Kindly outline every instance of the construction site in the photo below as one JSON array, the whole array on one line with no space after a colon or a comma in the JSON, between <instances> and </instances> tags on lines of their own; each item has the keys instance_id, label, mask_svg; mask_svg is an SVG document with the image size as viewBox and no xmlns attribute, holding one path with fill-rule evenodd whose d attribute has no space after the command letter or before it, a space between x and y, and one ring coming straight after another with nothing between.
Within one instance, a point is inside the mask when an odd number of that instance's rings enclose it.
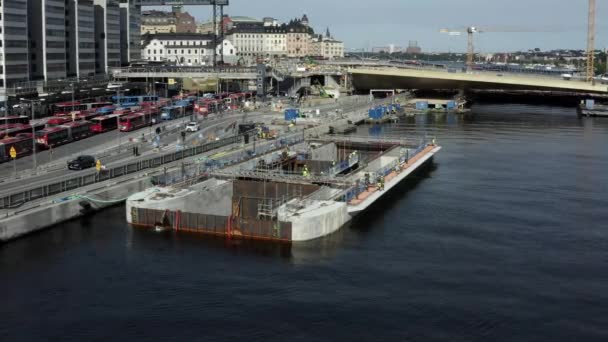
<instances>
[{"instance_id":1,"label":"construction site","mask_svg":"<svg viewBox=\"0 0 608 342\"><path fill-rule=\"evenodd\" d=\"M220 153L203 160L199 160L157 177L152 182L157 185L129 197L126 202L126 218L131 226L159 231L188 232L234 238L291 242L308 241L332 234L375 203L407 177L429 161L441 149L434 141L422 138L382 139L354 135L330 134L329 125L338 126L336 122L321 125L309 125L308 132L280 132L277 139L267 140L248 150L243 150L235 154Z\"/></svg>"}]
</instances>

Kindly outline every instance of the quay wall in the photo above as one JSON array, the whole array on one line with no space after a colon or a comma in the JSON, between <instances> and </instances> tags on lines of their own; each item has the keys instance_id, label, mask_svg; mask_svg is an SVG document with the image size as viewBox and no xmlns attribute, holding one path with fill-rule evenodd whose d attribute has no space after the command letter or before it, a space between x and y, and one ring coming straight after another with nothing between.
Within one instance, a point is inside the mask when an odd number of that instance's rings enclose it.
<instances>
[{"instance_id":1,"label":"quay wall","mask_svg":"<svg viewBox=\"0 0 608 342\"><path fill-rule=\"evenodd\" d=\"M6 218L0 221L0 242L5 242L46 228L50 228L49 222L53 222L53 226L64 222L105 208L123 202L125 198L134 193L145 190L150 184L149 179L146 177L139 179L112 185L112 186L88 193L86 197L74 198L66 194L65 198L56 201L49 205L43 205ZM87 210L80 204L91 205Z\"/></svg>"}]
</instances>

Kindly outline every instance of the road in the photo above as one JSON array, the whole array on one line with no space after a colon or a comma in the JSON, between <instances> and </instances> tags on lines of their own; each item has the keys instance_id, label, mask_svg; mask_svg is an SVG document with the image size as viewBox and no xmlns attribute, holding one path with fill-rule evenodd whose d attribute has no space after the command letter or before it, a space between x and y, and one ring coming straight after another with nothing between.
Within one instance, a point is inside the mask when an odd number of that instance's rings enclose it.
<instances>
[{"instance_id":1,"label":"road","mask_svg":"<svg viewBox=\"0 0 608 342\"><path fill-rule=\"evenodd\" d=\"M12 171L12 165L8 164L2 165L4 178L0 179L0 195L6 195L20 190L44 185L51 181L60 181L64 179L70 179L88 172L91 170L75 171L67 171L66 161L79 154L90 154L100 159L105 166L109 168L149 158L156 153L151 144L150 133L147 129L129 133L111 132L92 137L81 141L59 147L54 149L54 162L49 162L48 150L41 152L37 156L44 164L35 171L29 169L32 157L30 156L17 160L23 169L15 177ZM223 131L225 127L236 121L241 122L245 114L241 113L230 113L232 114L213 115L206 119L200 119L202 128L200 132L189 134L186 140L186 144L196 143L200 136L203 135L203 140L211 134L219 136L218 130ZM166 123L167 129L162 138L163 147L161 153L176 150L177 141L181 140L180 133L188 118L178 120ZM363 101L341 101L318 106L322 110L327 112L336 108L340 107L345 111L367 105ZM247 120L262 120L269 121L274 118L282 117L283 113L253 112L247 114ZM132 149L133 143L125 143L130 138L140 138L143 132L148 142L140 145L141 156L137 157L133 156ZM117 149L117 137L120 133L123 143L120 154Z\"/></svg>"}]
</instances>

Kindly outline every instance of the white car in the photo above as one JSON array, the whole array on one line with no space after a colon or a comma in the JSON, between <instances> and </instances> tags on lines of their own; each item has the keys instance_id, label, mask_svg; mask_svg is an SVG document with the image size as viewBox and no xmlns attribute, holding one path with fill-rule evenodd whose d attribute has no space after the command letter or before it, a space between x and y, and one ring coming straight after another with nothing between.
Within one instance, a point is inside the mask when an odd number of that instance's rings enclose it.
<instances>
[{"instance_id":1,"label":"white car","mask_svg":"<svg viewBox=\"0 0 608 342\"><path fill-rule=\"evenodd\" d=\"M194 122L191 122L186 125L186 132L195 132L200 130L200 126L198 123Z\"/></svg>"}]
</instances>

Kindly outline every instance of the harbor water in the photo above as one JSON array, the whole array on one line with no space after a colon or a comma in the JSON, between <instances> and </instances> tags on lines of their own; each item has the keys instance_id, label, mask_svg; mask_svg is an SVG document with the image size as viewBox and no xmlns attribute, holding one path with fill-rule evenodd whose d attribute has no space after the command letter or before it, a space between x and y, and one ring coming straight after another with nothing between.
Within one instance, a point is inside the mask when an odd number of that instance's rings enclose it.
<instances>
[{"instance_id":1,"label":"harbor water","mask_svg":"<svg viewBox=\"0 0 608 342\"><path fill-rule=\"evenodd\" d=\"M0 246L0 341L146 341L517 341L608 341L608 119L578 117L574 108L514 105L479 105L466 115L437 114L420 115L382 126L361 126L357 134L392 137L415 135L433 137L443 147L434 162L336 234L312 242L292 245L226 240L185 234L161 233L131 229L125 222L124 207L118 207Z\"/></svg>"}]
</instances>

